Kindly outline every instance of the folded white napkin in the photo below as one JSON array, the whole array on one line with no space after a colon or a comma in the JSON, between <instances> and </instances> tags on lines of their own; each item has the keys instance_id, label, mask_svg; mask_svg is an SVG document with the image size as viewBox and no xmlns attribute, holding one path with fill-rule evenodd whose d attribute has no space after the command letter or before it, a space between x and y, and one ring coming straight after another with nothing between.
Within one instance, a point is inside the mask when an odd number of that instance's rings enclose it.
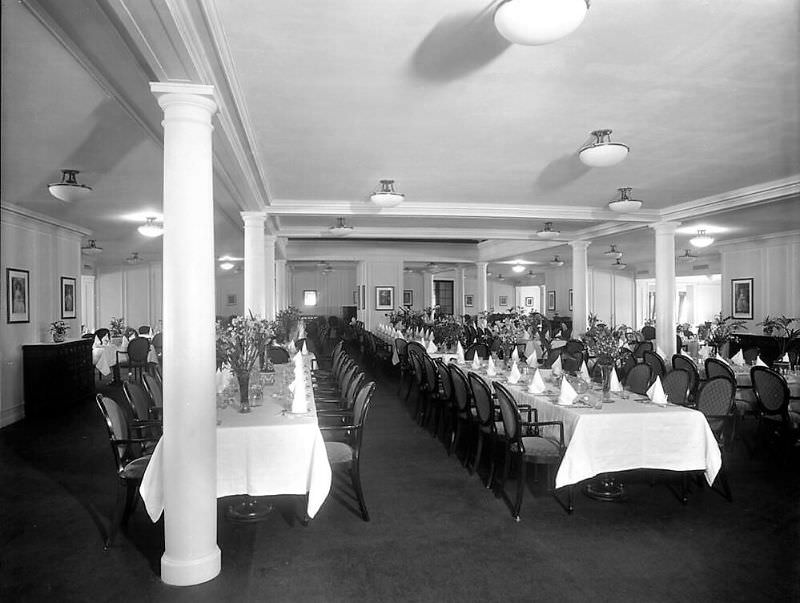
<instances>
[{"instance_id":1,"label":"folded white napkin","mask_svg":"<svg viewBox=\"0 0 800 603\"><path fill-rule=\"evenodd\" d=\"M556 375L556 376L562 372L562 367L561 358L562 357L558 356L555 362L552 363L551 369L554 375Z\"/></svg>"},{"instance_id":2,"label":"folded white napkin","mask_svg":"<svg viewBox=\"0 0 800 603\"><path fill-rule=\"evenodd\" d=\"M541 374L540 369L534 370L533 376L530 381L527 391L534 394L541 394L545 392L546 388Z\"/></svg>"},{"instance_id":3,"label":"folded white napkin","mask_svg":"<svg viewBox=\"0 0 800 603\"><path fill-rule=\"evenodd\" d=\"M591 383L591 378L585 361L581 364L580 371L580 378L587 383Z\"/></svg>"},{"instance_id":4,"label":"folded white napkin","mask_svg":"<svg viewBox=\"0 0 800 603\"><path fill-rule=\"evenodd\" d=\"M561 387L558 400L558 404L563 405L572 405L574 401L577 397L577 393L569 382L565 377L561 383Z\"/></svg>"},{"instance_id":5,"label":"folded white napkin","mask_svg":"<svg viewBox=\"0 0 800 603\"><path fill-rule=\"evenodd\" d=\"M538 362L537 355L535 350L534 349L527 359L526 362L529 367L534 367L535 369L538 365Z\"/></svg>"},{"instance_id":6,"label":"folded white napkin","mask_svg":"<svg viewBox=\"0 0 800 603\"><path fill-rule=\"evenodd\" d=\"M295 372L297 372L298 368L299 367L300 367L302 372L302 355L299 351L292 356L292 360L294 364L295 368Z\"/></svg>"},{"instance_id":7,"label":"folded white napkin","mask_svg":"<svg viewBox=\"0 0 800 603\"><path fill-rule=\"evenodd\" d=\"M610 382L610 391L615 393L622 392L623 388L618 378L616 368L612 368Z\"/></svg>"},{"instance_id":8,"label":"folded white napkin","mask_svg":"<svg viewBox=\"0 0 800 603\"><path fill-rule=\"evenodd\" d=\"M788 353L788 352L784 354L785 355L781 358L781 362L783 362L790 363L790 359Z\"/></svg>"},{"instance_id":9,"label":"folded white napkin","mask_svg":"<svg viewBox=\"0 0 800 603\"><path fill-rule=\"evenodd\" d=\"M718 360L728 365L730 365L730 364L725 358L718 354L717 353L716 358Z\"/></svg>"},{"instance_id":10,"label":"folded white napkin","mask_svg":"<svg viewBox=\"0 0 800 603\"><path fill-rule=\"evenodd\" d=\"M216 382L216 393L222 393L225 388L229 382L233 379L233 373L227 366L223 366L222 368L216 371L215 384Z\"/></svg>"},{"instance_id":11,"label":"folded white napkin","mask_svg":"<svg viewBox=\"0 0 800 603\"><path fill-rule=\"evenodd\" d=\"M473 357L472 366L473 369L478 370L480 367L480 360L479 356L477 352L476 351Z\"/></svg>"},{"instance_id":12,"label":"folded white napkin","mask_svg":"<svg viewBox=\"0 0 800 603\"><path fill-rule=\"evenodd\" d=\"M124 352L128 350L127 349L129 342L127 336L123 336L122 339L121 343L120 350Z\"/></svg>"},{"instance_id":13,"label":"folded white napkin","mask_svg":"<svg viewBox=\"0 0 800 603\"><path fill-rule=\"evenodd\" d=\"M297 352L296 347L294 343L294 341L290 341L287 347L287 351L292 355L293 355Z\"/></svg>"},{"instance_id":14,"label":"folded white napkin","mask_svg":"<svg viewBox=\"0 0 800 603\"><path fill-rule=\"evenodd\" d=\"M767 366L766 363L765 364L759 355L756 359L755 366Z\"/></svg>"},{"instance_id":15,"label":"folded white napkin","mask_svg":"<svg viewBox=\"0 0 800 603\"><path fill-rule=\"evenodd\" d=\"M291 413L303 413L307 412L307 407L305 385L304 379L301 377L295 380L293 395Z\"/></svg>"},{"instance_id":16,"label":"folded white napkin","mask_svg":"<svg viewBox=\"0 0 800 603\"><path fill-rule=\"evenodd\" d=\"M512 363L512 367L508 375L508 382L512 384L518 383L521 377L521 374L517 365L516 361Z\"/></svg>"},{"instance_id":17,"label":"folded white napkin","mask_svg":"<svg viewBox=\"0 0 800 603\"><path fill-rule=\"evenodd\" d=\"M457 343L456 349L456 353L457 359L458 364L465 364L464 350L459 340Z\"/></svg>"},{"instance_id":18,"label":"folded white napkin","mask_svg":"<svg viewBox=\"0 0 800 603\"><path fill-rule=\"evenodd\" d=\"M487 375L490 376L494 376L497 374L496 367L493 360L492 356L489 356L487 366Z\"/></svg>"},{"instance_id":19,"label":"folded white napkin","mask_svg":"<svg viewBox=\"0 0 800 603\"><path fill-rule=\"evenodd\" d=\"M424 347L426 344L426 343L423 337L420 336L418 340L417 340L419 344L423 345Z\"/></svg>"},{"instance_id":20,"label":"folded white napkin","mask_svg":"<svg viewBox=\"0 0 800 603\"><path fill-rule=\"evenodd\" d=\"M519 359L519 355L518 348L515 346L511 355L511 360L515 363L520 360Z\"/></svg>"},{"instance_id":21,"label":"folded white napkin","mask_svg":"<svg viewBox=\"0 0 800 603\"><path fill-rule=\"evenodd\" d=\"M93 345L93 347L100 347L103 345L100 339L95 335Z\"/></svg>"},{"instance_id":22,"label":"folded white napkin","mask_svg":"<svg viewBox=\"0 0 800 603\"><path fill-rule=\"evenodd\" d=\"M308 355L309 353L306 341L304 341L303 344L302 349L301 351L302 355Z\"/></svg>"},{"instance_id":23,"label":"folded white napkin","mask_svg":"<svg viewBox=\"0 0 800 603\"><path fill-rule=\"evenodd\" d=\"M746 363L741 349L731 358L731 362L733 365L740 366L744 366Z\"/></svg>"},{"instance_id":24,"label":"folded white napkin","mask_svg":"<svg viewBox=\"0 0 800 603\"><path fill-rule=\"evenodd\" d=\"M664 392L660 377L656 377L656 380L647 391L647 395L650 400L654 403L662 406L667 404L668 402L667 398Z\"/></svg>"},{"instance_id":25,"label":"folded white napkin","mask_svg":"<svg viewBox=\"0 0 800 603\"><path fill-rule=\"evenodd\" d=\"M428 343L426 349L426 351L430 354L436 353L437 352L437 348L433 340L433 338L431 338Z\"/></svg>"}]
</instances>

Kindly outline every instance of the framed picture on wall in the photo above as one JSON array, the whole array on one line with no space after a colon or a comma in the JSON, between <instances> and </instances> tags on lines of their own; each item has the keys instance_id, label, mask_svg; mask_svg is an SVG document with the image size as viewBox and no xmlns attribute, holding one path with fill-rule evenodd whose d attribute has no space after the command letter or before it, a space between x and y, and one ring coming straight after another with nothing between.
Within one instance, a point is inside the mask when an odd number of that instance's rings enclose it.
<instances>
[{"instance_id":1,"label":"framed picture on wall","mask_svg":"<svg viewBox=\"0 0 800 603\"><path fill-rule=\"evenodd\" d=\"M61 319L71 319L76 318L76 278L72 277L61 277L60 282L61 301L60 305L61 309Z\"/></svg>"},{"instance_id":2,"label":"framed picture on wall","mask_svg":"<svg viewBox=\"0 0 800 603\"><path fill-rule=\"evenodd\" d=\"M303 295L304 300L303 305L309 307L316 306L318 299L318 295L316 290L304 290Z\"/></svg>"},{"instance_id":3,"label":"framed picture on wall","mask_svg":"<svg viewBox=\"0 0 800 603\"><path fill-rule=\"evenodd\" d=\"M731 301L732 317L735 319L744 319L748 320L753 318L753 278L746 278L742 279L731 279Z\"/></svg>"},{"instance_id":4,"label":"framed picture on wall","mask_svg":"<svg viewBox=\"0 0 800 603\"><path fill-rule=\"evenodd\" d=\"M29 271L20 269L11 268L7 268L7 323L30 323L30 300Z\"/></svg>"},{"instance_id":5,"label":"framed picture on wall","mask_svg":"<svg viewBox=\"0 0 800 603\"><path fill-rule=\"evenodd\" d=\"M226 305L229 306L233 306L237 305L238 300L237 299L237 295L235 294L227 294L226 299Z\"/></svg>"},{"instance_id":6,"label":"framed picture on wall","mask_svg":"<svg viewBox=\"0 0 800 603\"><path fill-rule=\"evenodd\" d=\"M412 306L413 304L413 290L403 290L403 305L406 306Z\"/></svg>"},{"instance_id":7,"label":"framed picture on wall","mask_svg":"<svg viewBox=\"0 0 800 603\"><path fill-rule=\"evenodd\" d=\"M506 296L499 296L499 306L508 306L508 297Z\"/></svg>"},{"instance_id":8,"label":"framed picture on wall","mask_svg":"<svg viewBox=\"0 0 800 603\"><path fill-rule=\"evenodd\" d=\"M375 287L376 296L375 301L375 310L390 310L394 309L394 287L388 286L381 287Z\"/></svg>"},{"instance_id":9,"label":"framed picture on wall","mask_svg":"<svg viewBox=\"0 0 800 603\"><path fill-rule=\"evenodd\" d=\"M572 311L573 309L573 289L569 289L568 299L569 303L569 310Z\"/></svg>"},{"instance_id":10,"label":"framed picture on wall","mask_svg":"<svg viewBox=\"0 0 800 603\"><path fill-rule=\"evenodd\" d=\"M525 297L525 298L524 302L526 307L532 307L534 304L534 298L532 297Z\"/></svg>"},{"instance_id":11,"label":"framed picture on wall","mask_svg":"<svg viewBox=\"0 0 800 603\"><path fill-rule=\"evenodd\" d=\"M466 295L465 296L465 307L473 307L474 300L474 296L472 294L468 294Z\"/></svg>"},{"instance_id":12,"label":"framed picture on wall","mask_svg":"<svg viewBox=\"0 0 800 603\"><path fill-rule=\"evenodd\" d=\"M547 292L547 311L555 311L556 307L556 293L553 289Z\"/></svg>"}]
</instances>

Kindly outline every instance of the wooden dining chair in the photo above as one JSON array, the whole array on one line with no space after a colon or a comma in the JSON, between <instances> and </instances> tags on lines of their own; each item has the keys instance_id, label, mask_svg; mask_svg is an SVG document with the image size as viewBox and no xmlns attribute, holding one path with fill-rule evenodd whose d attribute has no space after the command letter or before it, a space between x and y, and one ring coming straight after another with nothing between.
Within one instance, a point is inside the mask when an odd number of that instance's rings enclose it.
<instances>
[{"instance_id":1,"label":"wooden dining chair","mask_svg":"<svg viewBox=\"0 0 800 603\"><path fill-rule=\"evenodd\" d=\"M673 404L684 406L688 406L688 397L690 385L690 376L688 372L682 369L674 369L662 377L662 387L668 401Z\"/></svg>"},{"instance_id":2,"label":"wooden dining chair","mask_svg":"<svg viewBox=\"0 0 800 603\"><path fill-rule=\"evenodd\" d=\"M163 412L163 395L161 386L155 377L151 374L147 373L142 373L142 383L152 402L150 414L156 418L160 418Z\"/></svg>"},{"instance_id":3,"label":"wooden dining chair","mask_svg":"<svg viewBox=\"0 0 800 603\"><path fill-rule=\"evenodd\" d=\"M735 417L736 409L734 401L735 388L726 377L719 375L704 382L698 392L697 399L697 408L705 417L719 447L722 458L722 465L716 479L722 488L721 493L729 502L733 501L727 475L727 468L726 453L732 443L735 430Z\"/></svg>"},{"instance_id":4,"label":"wooden dining chair","mask_svg":"<svg viewBox=\"0 0 800 603\"><path fill-rule=\"evenodd\" d=\"M785 378L777 371L767 367L755 366L750 369L751 379L758 407L758 434L760 440L765 440L769 444L778 444L781 449L781 459L789 459L793 446L800 440L800 414L789 409L790 394L788 385Z\"/></svg>"},{"instance_id":5,"label":"wooden dining chair","mask_svg":"<svg viewBox=\"0 0 800 603\"><path fill-rule=\"evenodd\" d=\"M646 364L637 364L626 375L624 384L627 389L636 394L644 395L655 380L652 375L652 370L650 366Z\"/></svg>"},{"instance_id":6,"label":"wooden dining chair","mask_svg":"<svg viewBox=\"0 0 800 603\"><path fill-rule=\"evenodd\" d=\"M658 353L646 349L643 353L643 359L644 363L649 365L653 375L663 379L666 374L666 367L664 361Z\"/></svg>"},{"instance_id":7,"label":"wooden dining chair","mask_svg":"<svg viewBox=\"0 0 800 603\"><path fill-rule=\"evenodd\" d=\"M464 438L472 435L473 428L477 425L477 415L471 400L471 393L468 378L461 368L452 363L448 366L450 373L453 388L454 408L454 429L447 455L458 454L459 446ZM467 466L472 453L471 449L468 449L462 458L462 465Z\"/></svg>"},{"instance_id":8,"label":"wooden dining chair","mask_svg":"<svg viewBox=\"0 0 800 603\"><path fill-rule=\"evenodd\" d=\"M141 379L142 374L148 369L148 354L150 345L150 341L146 338L142 337L137 337L129 342L126 352L116 351L117 366L117 370L126 369L132 374L134 380Z\"/></svg>"},{"instance_id":9,"label":"wooden dining chair","mask_svg":"<svg viewBox=\"0 0 800 603\"><path fill-rule=\"evenodd\" d=\"M690 407L696 405L696 397L700 379L698 367L690 357L678 353L673 355L672 360L672 364L673 370L683 370L687 372L690 378L689 385L689 391L687 400Z\"/></svg>"},{"instance_id":10,"label":"wooden dining chair","mask_svg":"<svg viewBox=\"0 0 800 603\"><path fill-rule=\"evenodd\" d=\"M471 371L468 375L468 380L476 411L476 417L478 429L478 436L474 461L470 469L470 474L479 470L484 448L488 448L489 462L489 472L485 485L486 489L491 489L494 481L495 465L495 448L497 443L498 427L501 432L504 424L496 417L493 396L489 384L481 377Z\"/></svg>"}]
</instances>

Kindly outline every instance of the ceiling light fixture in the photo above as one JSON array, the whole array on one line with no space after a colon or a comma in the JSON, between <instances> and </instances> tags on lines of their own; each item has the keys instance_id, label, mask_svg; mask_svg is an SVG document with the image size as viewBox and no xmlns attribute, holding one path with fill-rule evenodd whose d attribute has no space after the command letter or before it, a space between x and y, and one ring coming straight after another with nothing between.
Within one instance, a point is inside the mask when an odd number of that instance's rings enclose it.
<instances>
[{"instance_id":1,"label":"ceiling light fixture","mask_svg":"<svg viewBox=\"0 0 800 603\"><path fill-rule=\"evenodd\" d=\"M559 267L564 265L564 261L560 259L559 255L555 255L553 259L549 262L549 265L555 267Z\"/></svg>"},{"instance_id":2,"label":"ceiling light fixture","mask_svg":"<svg viewBox=\"0 0 800 603\"><path fill-rule=\"evenodd\" d=\"M125 259L125 263L133 265L138 264L142 261L140 257L138 252L132 252L130 256L129 257Z\"/></svg>"},{"instance_id":3,"label":"ceiling light fixture","mask_svg":"<svg viewBox=\"0 0 800 603\"><path fill-rule=\"evenodd\" d=\"M354 227L345 223L345 218L339 217L336 225L329 227L329 231L331 235L339 237L346 236L353 231Z\"/></svg>"},{"instance_id":4,"label":"ceiling light fixture","mask_svg":"<svg viewBox=\"0 0 800 603\"><path fill-rule=\"evenodd\" d=\"M156 217L148 217L145 224L138 227L138 232L144 236L151 237L155 237L159 236L163 234L163 227L159 226L156 222Z\"/></svg>"},{"instance_id":5,"label":"ceiling light fixture","mask_svg":"<svg viewBox=\"0 0 800 603\"><path fill-rule=\"evenodd\" d=\"M696 261L698 257L690 253L690 249L684 249L685 253L677 257L677 261L680 263L692 263Z\"/></svg>"},{"instance_id":6,"label":"ceiling light fixture","mask_svg":"<svg viewBox=\"0 0 800 603\"><path fill-rule=\"evenodd\" d=\"M504 279L504 275L503 277L502 273L498 275L497 280L499 281L503 281Z\"/></svg>"},{"instance_id":7,"label":"ceiling light fixture","mask_svg":"<svg viewBox=\"0 0 800 603\"><path fill-rule=\"evenodd\" d=\"M695 237L691 238L689 242L693 246L699 248L704 248L709 246L714 242L714 238L706 234L706 231L703 229L699 229Z\"/></svg>"},{"instance_id":8,"label":"ceiling light fixture","mask_svg":"<svg viewBox=\"0 0 800 603\"><path fill-rule=\"evenodd\" d=\"M613 269L622 270L627 268L627 264L626 264L621 261L621 257L616 259L615 263L611 265Z\"/></svg>"},{"instance_id":9,"label":"ceiling light fixture","mask_svg":"<svg viewBox=\"0 0 800 603\"><path fill-rule=\"evenodd\" d=\"M541 230L536 233L538 237L545 239L554 239L560 235L560 231L552 229L552 222L545 222L543 230Z\"/></svg>"},{"instance_id":10,"label":"ceiling light fixture","mask_svg":"<svg viewBox=\"0 0 800 603\"><path fill-rule=\"evenodd\" d=\"M60 200L66 202L72 202L84 199L90 195L92 191L91 187L78 183L76 177L79 171L70 169L62 169L62 178L61 182L48 184L48 188L51 195Z\"/></svg>"},{"instance_id":11,"label":"ceiling light fixture","mask_svg":"<svg viewBox=\"0 0 800 603\"><path fill-rule=\"evenodd\" d=\"M580 149L579 154L579 158L581 162L590 167L607 167L615 165L624 160L627 156L629 151L629 147L622 143L616 142L612 142L610 138L612 131L611 129L601 129L590 132L594 140Z\"/></svg>"},{"instance_id":12,"label":"ceiling light fixture","mask_svg":"<svg viewBox=\"0 0 800 603\"><path fill-rule=\"evenodd\" d=\"M612 201L608 203L608 208L613 211L618 212L625 212L634 211L640 209L642 204L641 200L630 199L630 195L631 187L622 187L617 189L620 194L620 198Z\"/></svg>"},{"instance_id":13,"label":"ceiling light fixture","mask_svg":"<svg viewBox=\"0 0 800 603\"><path fill-rule=\"evenodd\" d=\"M438 270L439 266L434 262L429 262L426 266L426 271L431 271Z\"/></svg>"},{"instance_id":14,"label":"ceiling light fixture","mask_svg":"<svg viewBox=\"0 0 800 603\"><path fill-rule=\"evenodd\" d=\"M404 199L404 194L396 192L394 188L394 180L388 179L380 179L380 188L370 195L370 201L374 204L380 207L392 207L401 203Z\"/></svg>"},{"instance_id":15,"label":"ceiling light fixture","mask_svg":"<svg viewBox=\"0 0 800 603\"><path fill-rule=\"evenodd\" d=\"M623 254L622 252L616 249L615 244L611 244L610 249L604 252L604 255L610 258L621 258Z\"/></svg>"},{"instance_id":16,"label":"ceiling light fixture","mask_svg":"<svg viewBox=\"0 0 800 603\"><path fill-rule=\"evenodd\" d=\"M501 35L512 43L527 45L541 45L550 43L566 36L578 28L584 19L589 7L589 0L506 0L497 7L494 16L495 26Z\"/></svg>"},{"instance_id":17,"label":"ceiling light fixture","mask_svg":"<svg viewBox=\"0 0 800 603\"><path fill-rule=\"evenodd\" d=\"M518 273L524 272L525 268L524 266L520 264L517 264L512 267L513 272Z\"/></svg>"},{"instance_id":18,"label":"ceiling light fixture","mask_svg":"<svg viewBox=\"0 0 800 603\"><path fill-rule=\"evenodd\" d=\"M235 265L233 262L228 261L224 261L219 264L220 269L228 271L229 270L233 269Z\"/></svg>"},{"instance_id":19,"label":"ceiling light fixture","mask_svg":"<svg viewBox=\"0 0 800 603\"><path fill-rule=\"evenodd\" d=\"M82 253L88 255L96 255L101 253L103 249L97 246L95 240L88 240L88 245L81 248Z\"/></svg>"}]
</instances>

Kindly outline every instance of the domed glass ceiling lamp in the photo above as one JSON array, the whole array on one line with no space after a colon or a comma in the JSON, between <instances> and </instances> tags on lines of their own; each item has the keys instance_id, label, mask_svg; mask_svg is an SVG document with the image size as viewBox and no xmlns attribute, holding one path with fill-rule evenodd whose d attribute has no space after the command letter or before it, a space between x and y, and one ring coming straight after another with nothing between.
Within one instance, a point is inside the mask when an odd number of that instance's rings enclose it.
<instances>
[{"instance_id":1,"label":"domed glass ceiling lamp","mask_svg":"<svg viewBox=\"0 0 800 603\"><path fill-rule=\"evenodd\" d=\"M611 244L610 249L604 252L604 255L610 258L622 258L623 252L616 249L615 244Z\"/></svg>"},{"instance_id":2,"label":"domed glass ceiling lamp","mask_svg":"<svg viewBox=\"0 0 800 603\"><path fill-rule=\"evenodd\" d=\"M702 248L707 247L714 242L714 238L706 234L706 232L704 229L700 229L695 237L694 237L689 241L691 245L698 248Z\"/></svg>"},{"instance_id":3,"label":"domed glass ceiling lamp","mask_svg":"<svg viewBox=\"0 0 800 603\"><path fill-rule=\"evenodd\" d=\"M159 236L163 234L163 227L158 225L155 217L148 217L145 224L138 227L138 232L144 236L151 237L155 237Z\"/></svg>"},{"instance_id":4,"label":"domed glass ceiling lamp","mask_svg":"<svg viewBox=\"0 0 800 603\"><path fill-rule=\"evenodd\" d=\"M512 268L513 272L518 273L524 272L525 271L525 267L521 264L514 264Z\"/></svg>"},{"instance_id":5,"label":"domed glass ceiling lamp","mask_svg":"<svg viewBox=\"0 0 800 603\"><path fill-rule=\"evenodd\" d=\"M613 263L611 267L618 270L622 270L627 268L627 264L623 263L621 257L620 257L616 259L615 263Z\"/></svg>"},{"instance_id":6,"label":"domed glass ceiling lamp","mask_svg":"<svg viewBox=\"0 0 800 603\"><path fill-rule=\"evenodd\" d=\"M552 239L556 238L560 235L560 231L554 229L553 231L552 222L544 222L544 228L536 233L538 237L545 239Z\"/></svg>"},{"instance_id":7,"label":"domed glass ceiling lamp","mask_svg":"<svg viewBox=\"0 0 800 603\"><path fill-rule=\"evenodd\" d=\"M579 150L579 158L581 162L590 167L607 167L615 165L623 161L627 156L630 148L626 145L618 142L612 142L610 136L613 130L607 129L601 129L590 132L595 140Z\"/></svg>"},{"instance_id":8,"label":"domed glass ceiling lamp","mask_svg":"<svg viewBox=\"0 0 800 603\"><path fill-rule=\"evenodd\" d=\"M93 240L88 240L88 245L81 248L82 253L88 255L96 255L102 253L103 249L96 245L96 241L92 239Z\"/></svg>"},{"instance_id":9,"label":"domed glass ceiling lamp","mask_svg":"<svg viewBox=\"0 0 800 603\"><path fill-rule=\"evenodd\" d=\"M589 7L589 0L505 0L497 8L494 15L495 26L500 34L510 42L523 45L541 45L550 43L566 36L578 28L584 19Z\"/></svg>"},{"instance_id":10,"label":"domed glass ceiling lamp","mask_svg":"<svg viewBox=\"0 0 800 603\"><path fill-rule=\"evenodd\" d=\"M392 207L401 203L404 199L404 194L396 192L394 188L394 180L390 179L380 179L380 188L370 195L370 201L378 207Z\"/></svg>"},{"instance_id":11,"label":"domed glass ceiling lamp","mask_svg":"<svg viewBox=\"0 0 800 603\"><path fill-rule=\"evenodd\" d=\"M337 237L341 237L349 235L355 228L351 225L347 225L345 222L345 218L339 217L336 225L329 227L330 234Z\"/></svg>"},{"instance_id":12,"label":"domed glass ceiling lamp","mask_svg":"<svg viewBox=\"0 0 800 603\"><path fill-rule=\"evenodd\" d=\"M620 212L628 212L640 209L642 205L642 201L640 200L631 199L630 196L631 187L622 187L617 189L620 194L620 198L612 201L608 203L608 208L613 211Z\"/></svg>"},{"instance_id":13,"label":"domed glass ceiling lamp","mask_svg":"<svg viewBox=\"0 0 800 603\"><path fill-rule=\"evenodd\" d=\"M564 265L564 261L560 259L559 255L555 255L553 259L549 262L549 265L555 267L559 267Z\"/></svg>"},{"instance_id":14,"label":"domed glass ceiling lamp","mask_svg":"<svg viewBox=\"0 0 800 603\"><path fill-rule=\"evenodd\" d=\"M51 195L60 200L66 202L74 202L88 197L92 192L92 188L77 182L77 176L80 172L78 170L66 169L62 169L62 178L61 182L48 184L48 188Z\"/></svg>"},{"instance_id":15,"label":"domed glass ceiling lamp","mask_svg":"<svg viewBox=\"0 0 800 603\"><path fill-rule=\"evenodd\" d=\"M691 254L690 249L684 249L685 253L677 257L677 261L680 263L693 263L698 259L696 255Z\"/></svg>"}]
</instances>

